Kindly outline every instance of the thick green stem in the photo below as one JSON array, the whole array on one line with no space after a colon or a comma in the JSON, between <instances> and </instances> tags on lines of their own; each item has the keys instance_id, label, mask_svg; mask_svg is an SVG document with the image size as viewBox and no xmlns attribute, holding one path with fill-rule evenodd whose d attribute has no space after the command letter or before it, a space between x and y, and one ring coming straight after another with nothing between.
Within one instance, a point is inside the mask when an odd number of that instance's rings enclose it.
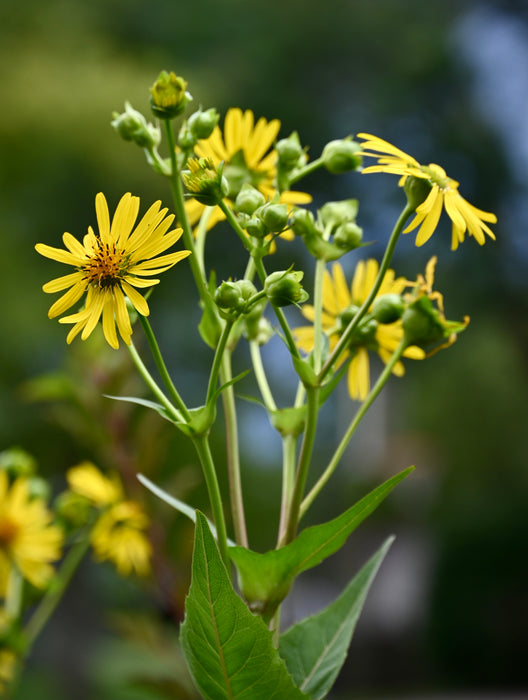
<instances>
[{"instance_id":1,"label":"thick green stem","mask_svg":"<svg viewBox=\"0 0 528 700\"><path fill-rule=\"evenodd\" d=\"M305 177L309 174L317 170L322 167L324 162L322 158L319 158L314 160L307 164L297 171L294 175L289 178L289 182L290 186L295 183L299 181Z\"/></svg>"},{"instance_id":2,"label":"thick green stem","mask_svg":"<svg viewBox=\"0 0 528 700\"><path fill-rule=\"evenodd\" d=\"M228 551L226 527L220 490L209 442L207 435L201 435L193 438L193 442L201 462L213 515L214 523L216 527L219 550L223 561L229 572L229 564L230 560Z\"/></svg>"},{"instance_id":3,"label":"thick green stem","mask_svg":"<svg viewBox=\"0 0 528 700\"><path fill-rule=\"evenodd\" d=\"M190 421L190 415L184 402L173 383L164 361L156 339L149 322L147 318L139 314L138 315L142 325L154 359L161 377L172 401L187 421Z\"/></svg>"},{"instance_id":4,"label":"thick green stem","mask_svg":"<svg viewBox=\"0 0 528 700\"><path fill-rule=\"evenodd\" d=\"M226 320L220 339L217 346L210 375L207 394L206 403L210 403L217 388L219 374L222 362L222 359L226 351L226 347L229 336L234 323L232 320Z\"/></svg>"},{"instance_id":5,"label":"thick green stem","mask_svg":"<svg viewBox=\"0 0 528 700\"><path fill-rule=\"evenodd\" d=\"M323 279L325 268L325 262L318 259L316 263L314 285L314 343L313 354L314 370L317 374L320 371L322 362L322 297Z\"/></svg>"},{"instance_id":6,"label":"thick green stem","mask_svg":"<svg viewBox=\"0 0 528 700\"><path fill-rule=\"evenodd\" d=\"M317 496L333 474L339 463L343 454L355 431L365 414L379 394L390 376L395 365L400 359L408 344L406 340L402 339L400 343L384 368L376 383L354 417L329 463L326 469L301 504L300 510L299 519L303 517Z\"/></svg>"},{"instance_id":7,"label":"thick green stem","mask_svg":"<svg viewBox=\"0 0 528 700\"><path fill-rule=\"evenodd\" d=\"M307 413L306 426L298 462L286 531L286 532L281 544L286 544L292 541L295 537L300 516L300 509L313 450L316 430L319 407L319 388L307 387Z\"/></svg>"},{"instance_id":8,"label":"thick green stem","mask_svg":"<svg viewBox=\"0 0 528 700\"><path fill-rule=\"evenodd\" d=\"M297 437L292 435L286 435L283 439L283 454L282 477L282 492L280 518L277 546L281 544L285 538L286 534L287 526L289 520L295 480L295 468L297 441Z\"/></svg>"},{"instance_id":9,"label":"thick green stem","mask_svg":"<svg viewBox=\"0 0 528 700\"><path fill-rule=\"evenodd\" d=\"M335 347L323 366L318 376L319 384L324 379L341 355L347 348L350 338L361 320L368 311L380 288L390 263L398 240L404 225L409 216L413 213L414 208L407 204L400 215L393 230L382 260L375 283L360 308L343 333Z\"/></svg>"},{"instance_id":10,"label":"thick green stem","mask_svg":"<svg viewBox=\"0 0 528 700\"><path fill-rule=\"evenodd\" d=\"M29 621L25 629L25 635L27 642L27 649L26 653L29 653L31 647L58 605L62 598L74 574L90 546L89 532L85 532L83 536L71 547L60 568L55 581L39 604Z\"/></svg>"},{"instance_id":11,"label":"thick green stem","mask_svg":"<svg viewBox=\"0 0 528 700\"><path fill-rule=\"evenodd\" d=\"M232 386L228 386L222 393L226 434L227 463L231 509L236 543L245 548L249 547L245 517L241 480L240 460L238 438L238 426L234 391ZM222 356L221 378L222 384L232 380L231 356L230 351L226 351Z\"/></svg>"}]
</instances>

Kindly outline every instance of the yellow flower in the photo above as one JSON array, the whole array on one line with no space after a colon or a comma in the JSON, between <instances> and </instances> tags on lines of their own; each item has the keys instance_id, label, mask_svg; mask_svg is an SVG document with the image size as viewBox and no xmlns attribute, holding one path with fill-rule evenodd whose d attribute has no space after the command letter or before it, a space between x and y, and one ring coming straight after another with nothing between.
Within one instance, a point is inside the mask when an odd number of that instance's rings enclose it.
<instances>
[{"instance_id":1,"label":"yellow flower","mask_svg":"<svg viewBox=\"0 0 528 700\"><path fill-rule=\"evenodd\" d=\"M96 213L99 231L97 236L90 225L82 243L69 233L64 233L63 240L67 250L59 249L38 243L35 248L41 255L75 267L75 272L52 280L43 286L44 292L53 293L67 290L51 307L48 314L51 319L62 314L86 294L84 309L72 315L61 318L59 322L74 324L67 337L68 344L79 332L83 341L91 334L101 317L105 338L111 347L119 348L116 326L125 343L130 344L132 329L126 303L127 298L139 314L148 316L149 308L145 298L135 289L150 287L160 282L150 276L162 273L190 254L187 250L159 256L179 240L182 229L169 230L175 215L166 216L167 209L160 209L161 202L154 203L135 227L139 209L139 198L127 193L121 198L111 222L106 198L99 192L96 197Z\"/></svg>"},{"instance_id":2,"label":"yellow flower","mask_svg":"<svg viewBox=\"0 0 528 700\"><path fill-rule=\"evenodd\" d=\"M104 507L121 500L124 498L123 490L121 482L117 474L115 474L110 478L102 474L96 466L89 462L83 462L67 471L67 480L71 490L75 493L80 495L91 501L96 507Z\"/></svg>"},{"instance_id":3,"label":"yellow flower","mask_svg":"<svg viewBox=\"0 0 528 700\"><path fill-rule=\"evenodd\" d=\"M0 693L3 693L8 687L14 676L16 668L17 658L14 652L8 649L0 649Z\"/></svg>"},{"instance_id":4,"label":"yellow flower","mask_svg":"<svg viewBox=\"0 0 528 700\"><path fill-rule=\"evenodd\" d=\"M386 141L370 134L360 133L358 137L364 139L362 155L378 158L377 164L363 169L363 173L384 172L400 176L399 186L403 186L408 177L413 177L424 180L430 187L429 193L425 199L416 209L414 218L404 231L405 234L419 227L416 240L417 247L423 245L435 232L443 207L452 221L452 250L455 250L464 239L466 231L475 238L480 245L484 245L486 233L490 238L495 239L494 233L485 222L496 223L497 219L493 213L482 211L471 204L461 196L458 190L459 183L448 176L443 168L436 164L422 165L412 157ZM375 153L366 152L370 150Z\"/></svg>"},{"instance_id":5,"label":"yellow flower","mask_svg":"<svg viewBox=\"0 0 528 700\"><path fill-rule=\"evenodd\" d=\"M270 200L276 193L276 169L277 153L272 147L280 129L280 121L276 119L269 121L262 117L254 125L254 113L250 110L243 111L239 108L230 108L226 114L223 133L217 125L209 138L198 142L195 151L198 157L211 158L217 166L223 161L224 165L223 174L230 186L228 197L234 200L244 183L250 183ZM292 205L310 203L311 196L303 192L285 191L280 194L280 203ZM192 198L185 206L191 225L196 224L203 214L205 206ZM210 213L206 226L208 230L225 218L224 213L216 206Z\"/></svg>"},{"instance_id":6,"label":"yellow flower","mask_svg":"<svg viewBox=\"0 0 528 700\"><path fill-rule=\"evenodd\" d=\"M342 267L338 262L333 265L331 275L326 269L323 280L323 300L322 329L329 336L330 351L334 348L353 315L367 297L375 282L379 268L376 259L358 262L350 290L347 284ZM348 371L348 390L352 399L364 400L370 391L370 374L368 350L374 350L386 364L403 337L401 320L390 324L379 324L375 322L364 328L366 332L361 331L361 325L341 361L352 355ZM401 294L408 282L402 277L396 279L394 271L389 269L386 273L376 298L389 294ZM297 327L294 331L299 347L306 352L310 352L314 344L314 326ZM420 349L411 345L403 352L404 356L414 359L422 359L426 354ZM311 321L315 318L314 306L304 305L302 309L303 315ZM399 376L404 374L404 363L398 362L392 371Z\"/></svg>"},{"instance_id":7,"label":"yellow flower","mask_svg":"<svg viewBox=\"0 0 528 700\"><path fill-rule=\"evenodd\" d=\"M60 558L63 538L62 530L52 523L52 515L41 498L31 498L28 479L18 478L10 485L6 471L0 471L0 597L5 597L10 573L13 566L29 582L39 588L44 588L55 572L51 564Z\"/></svg>"},{"instance_id":8,"label":"yellow flower","mask_svg":"<svg viewBox=\"0 0 528 700\"><path fill-rule=\"evenodd\" d=\"M145 531L148 525L148 519L138 503L130 501L123 501L113 505L102 514L92 530L91 541L96 558L101 561L108 560L112 561L121 575L126 576L134 572L140 575L148 574L150 567L151 545L146 536Z\"/></svg>"}]
</instances>

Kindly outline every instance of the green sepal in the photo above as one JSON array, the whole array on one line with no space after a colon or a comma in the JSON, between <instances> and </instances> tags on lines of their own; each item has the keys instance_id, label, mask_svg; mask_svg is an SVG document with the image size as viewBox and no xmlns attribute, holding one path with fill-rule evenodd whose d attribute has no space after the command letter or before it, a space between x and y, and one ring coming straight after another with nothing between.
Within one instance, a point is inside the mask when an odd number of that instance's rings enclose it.
<instances>
[{"instance_id":1,"label":"green sepal","mask_svg":"<svg viewBox=\"0 0 528 700\"><path fill-rule=\"evenodd\" d=\"M185 618L181 627L180 638L182 649L194 682L205 700L301 700L308 697L296 687L273 643L273 635L261 619L253 615L234 590L229 576L203 514L197 510L191 586L185 604Z\"/></svg>"},{"instance_id":2,"label":"green sepal","mask_svg":"<svg viewBox=\"0 0 528 700\"><path fill-rule=\"evenodd\" d=\"M306 406L288 407L269 411L270 420L274 428L284 437L289 435L297 438L304 430L306 422Z\"/></svg>"},{"instance_id":3,"label":"green sepal","mask_svg":"<svg viewBox=\"0 0 528 700\"><path fill-rule=\"evenodd\" d=\"M373 512L398 483L404 479L415 467L410 467L383 483L338 517L326 523L307 528L300 533L294 541L284 547L261 554L242 547L229 547L229 553L237 568L241 590L251 609L261 614L265 621L270 620L278 606L287 595L296 577L304 571L317 565L341 548L349 536L369 514Z\"/></svg>"},{"instance_id":4,"label":"green sepal","mask_svg":"<svg viewBox=\"0 0 528 700\"><path fill-rule=\"evenodd\" d=\"M314 700L319 700L327 695L332 687L345 660L355 627L362 610L367 595L374 578L394 539L391 536L354 577L340 596L326 608L317 614L304 619L290 628L280 637L279 652L297 685Z\"/></svg>"}]
</instances>

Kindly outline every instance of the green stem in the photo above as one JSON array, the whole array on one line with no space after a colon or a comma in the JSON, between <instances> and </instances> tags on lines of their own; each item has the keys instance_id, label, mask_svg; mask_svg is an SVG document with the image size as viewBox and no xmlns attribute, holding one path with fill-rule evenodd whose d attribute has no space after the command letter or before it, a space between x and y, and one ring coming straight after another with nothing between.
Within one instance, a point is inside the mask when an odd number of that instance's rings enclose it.
<instances>
[{"instance_id":1,"label":"green stem","mask_svg":"<svg viewBox=\"0 0 528 700\"><path fill-rule=\"evenodd\" d=\"M234 324L234 320L227 320L224 325L224 327L219 341L216 350L210 375L207 393L206 403L209 403L212 399L216 390L218 382L218 378L222 361L225 351L230 332Z\"/></svg>"},{"instance_id":2,"label":"green stem","mask_svg":"<svg viewBox=\"0 0 528 700\"><path fill-rule=\"evenodd\" d=\"M27 649L28 654L31 647L58 605L64 594L74 574L90 546L89 534L85 533L83 537L71 547L61 566L56 579L34 612L25 629L25 636L28 644Z\"/></svg>"},{"instance_id":3,"label":"green stem","mask_svg":"<svg viewBox=\"0 0 528 700\"><path fill-rule=\"evenodd\" d=\"M134 363L140 374L145 382L159 402L164 406L171 417L178 422L182 421L183 417L174 406L167 398L155 381L144 364L135 347L132 342L127 347ZM188 420L189 416L185 419Z\"/></svg>"},{"instance_id":4,"label":"green stem","mask_svg":"<svg viewBox=\"0 0 528 700\"><path fill-rule=\"evenodd\" d=\"M187 422L190 420L190 414L184 402L173 383L164 361L156 339L148 319L142 315L138 314L141 323L158 370L168 392L170 398Z\"/></svg>"},{"instance_id":5,"label":"green stem","mask_svg":"<svg viewBox=\"0 0 528 700\"><path fill-rule=\"evenodd\" d=\"M226 434L227 465L231 508L236 543L242 546L248 548L248 540L243 501L238 438L238 426L234 391L233 386L228 386L222 393ZM221 378L222 384L232 380L231 351L226 351L222 356Z\"/></svg>"},{"instance_id":6,"label":"green stem","mask_svg":"<svg viewBox=\"0 0 528 700\"><path fill-rule=\"evenodd\" d=\"M289 180L290 186L295 183L299 181L308 175L322 167L324 162L322 158L319 158L312 161L304 166L295 173Z\"/></svg>"},{"instance_id":7,"label":"green stem","mask_svg":"<svg viewBox=\"0 0 528 700\"><path fill-rule=\"evenodd\" d=\"M176 146L174 136L172 129L172 124L170 120L164 120L165 122L167 139L170 153L171 167L171 171L170 183L177 217L183 229L183 239L185 248L189 250L194 254L188 257L191 268L200 297L205 303L209 297L209 293L207 289L206 282L202 273L198 256L195 253L195 245L191 226L190 225L185 207L182 184L180 174L176 153Z\"/></svg>"},{"instance_id":8,"label":"green stem","mask_svg":"<svg viewBox=\"0 0 528 700\"><path fill-rule=\"evenodd\" d=\"M294 487L297 437L292 435L286 435L283 439L283 454L282 477L282 490L280 519L277 546L281 544L285 538L290 512Z\"/></svg>"},{"instance_id":9,"label":"green stem","mask_svg":"<svg viewBox=\"0 0 528 700\"><path fill-rule=\"evenodd\" d=\"M313 352L314 370L317 374L320 371L322 362L322 297L323 279L325 267L325 261L318 259L316 263L314 285L314 345Z\"/></svg>"},{"instance_id":10,"label":"green stem","mask_svg":"<svg viewBox=\"0 0 528 700\"><path fill-rule=\"evenodd\" d=\"M350 339L357 326L369 309L380 288L390 263L398 240L404 225L409 216L414 211L413 207L407 204L401 213L392 232L379 269L377 277L373 286L360 308L343 333L321 370L318 377L319 383L321 383L339 358L342 353L346 350Z\"/></svg>"},{"instance_id":11,"label":"green stem","mask_svg":"<svg viewBox=\"0 0 528 700\"><path fill-rule=\"evenodd\" d=\"M292 541L295 537L300 516L300 509L312 454L315 437L319 407L319 388L307 387L307 411L306 426L298 462L293 491L285 535L280 544L286 544Z\"/></svg>"},{"instance_id":12,"label":"green stem","mask_svg":"<svg viewBox=\"0 0 528 700\"><path fill-rule=\"evenodd\" d=\"M380 392L390 376L395 365L400 359L408 344L404 337L385 366L376 383L354 417L329 463L325 470L303 501L300 508L299 520L303 517L317 496L333 474L339 463L344 452L360 422Z\"/></svg>"},{"instance_id":13,"label":"green stem","mask_svg":"<svg viewBox=\"0 0 528 700\"><path fill-rule=\"evenodd\" d=\"M216 472L209 442L207 435L201 435L193 438L193 442L201 462L213 515L214 522L217 532L217 539L220 553L223 561L229 572L229 564L230 560L228 551L227 538L227 534L221 495Z\"/></svg>"},{"instance_id":14,"label":"green stem","mask_svg":"<svg viewBox=\"0 0 528 700\"><path fill-rule=\"evenodd\" d=\"M277 407L270 389L262 361L259 342L256 340L252 340L249 342L250 352L255 376L264 403L268 411L275 411Z\"/></svg>"},{"instance_id":15,"label":"green stem","mask_svg":"<svg viewBox=\"0 0 528 700\"><path fill-rule=\"evenodd\" d=\"M250 252L252 248L251 244L250 239L239 223L232 211L230 207L222 200L218 204L218 205L224 214L227 220L239 237L242 243L246 249Z\"/></svg>"}]
</instances>

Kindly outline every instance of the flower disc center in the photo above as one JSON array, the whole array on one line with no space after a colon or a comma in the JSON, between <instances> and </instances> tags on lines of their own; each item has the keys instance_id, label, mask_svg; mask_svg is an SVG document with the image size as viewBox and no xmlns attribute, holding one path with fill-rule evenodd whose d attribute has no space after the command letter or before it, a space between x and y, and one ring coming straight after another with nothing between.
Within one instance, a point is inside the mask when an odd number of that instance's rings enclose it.
<instances>
[{"instance_id":1,"label":"flower disc center","mask_svg":"<svg viewBox=\"0 0 528 700\"><path fill-rule=\"evenodd\" d=\"M112 287L119 283L126 268L126 257L123 252L117 249L115 244L99 243L98 247L94 252L90 260L84 265L82 269L88 282L96 285L101 288Z\"/></svg>"}]
</instances>

